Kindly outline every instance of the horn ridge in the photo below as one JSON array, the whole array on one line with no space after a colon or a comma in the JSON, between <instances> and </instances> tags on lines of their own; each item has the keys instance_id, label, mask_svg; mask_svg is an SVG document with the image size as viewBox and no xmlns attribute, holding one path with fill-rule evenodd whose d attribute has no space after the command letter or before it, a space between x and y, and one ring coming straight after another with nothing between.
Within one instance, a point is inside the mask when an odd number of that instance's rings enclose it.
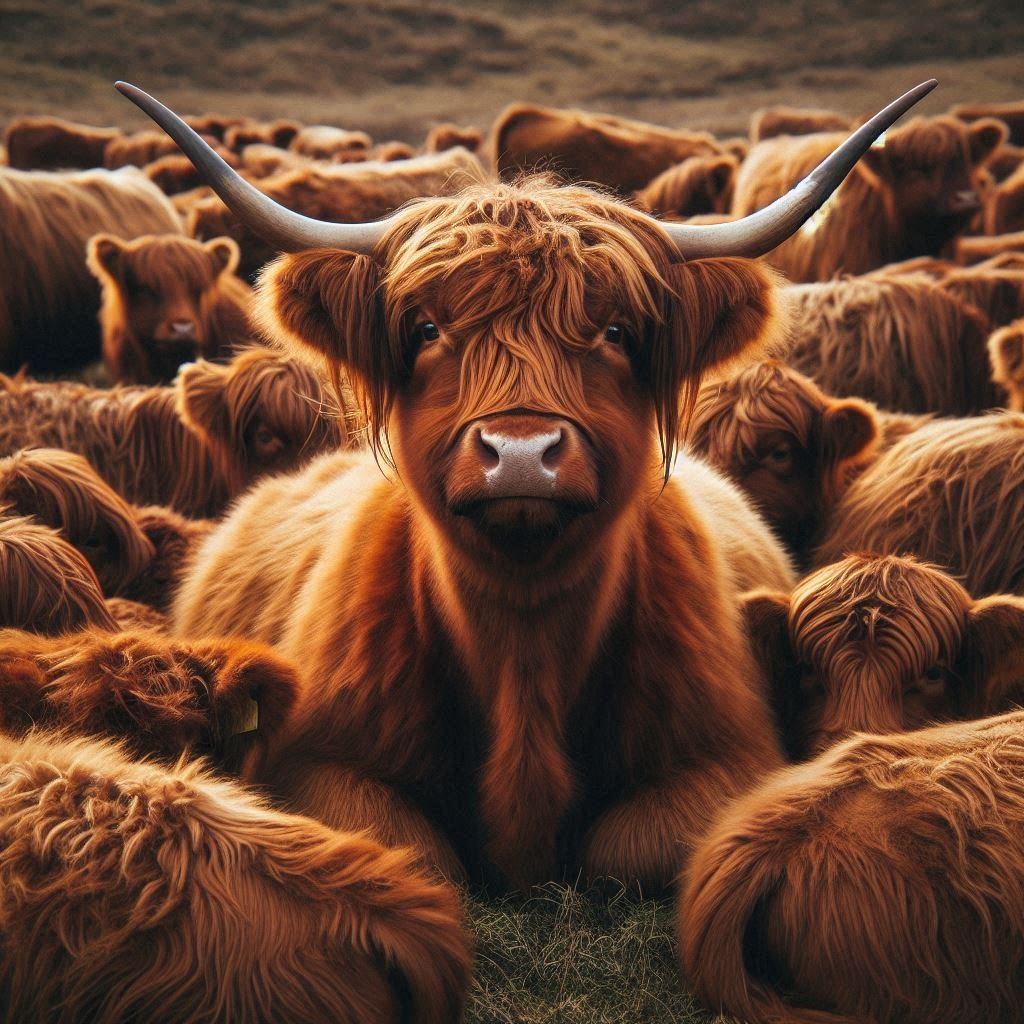
<instances>
[{"instance_id":1,"label":"horn ridge","mask_svg":"<svg viewBox=\"0 0 1024 1024\"><path fill-rule=\"evenodd\" d=\"M888 105L853 133L805 178L786 194L767 206L737 221L711 225L674 224L657 221L671 238L683 258L692 259L722 256L743 256L755 258L771 251L795 233L803 223L821 207L876 139L938 84L935 78L919 84Z\"/></svg>"},{"instance_id":2,"label":"horn ridge","mask_svg":"<svg viewBox=\"0 0 1024 1024\"><path fill-rule=\"evenodd\" d=\"M371 253L389 225L392 218L359 224L340 224L320 221L294 212L279 204L240 176L183 121L171 110L142 90L126 82L118 81L114 87L134 103L166 132L189 158L203 178L240 220L271 245L283 252L295 252L315 248L334 248L366 254Z\"/></svg>"}]
</instances>

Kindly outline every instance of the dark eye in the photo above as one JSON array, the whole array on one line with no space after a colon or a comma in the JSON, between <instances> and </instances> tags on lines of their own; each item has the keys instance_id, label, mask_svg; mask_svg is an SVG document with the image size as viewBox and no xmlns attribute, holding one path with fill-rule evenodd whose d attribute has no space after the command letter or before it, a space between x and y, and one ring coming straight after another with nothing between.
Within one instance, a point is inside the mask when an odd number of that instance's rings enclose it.
<instances>
[{"instance_id":1,"label":"dark eye","mask_svg":"<svg viewBox=\"0 0 1024 1024\"><path fill-rule=\"evenodd\" d=\"M924 671L924 678L929 681L934 682L942 680L945 674L944 669L939 666L933 666Z\"/></svg>"},{"instance_id":2,"label":"dark eye","mask_svg":"<svg viewBox=\"0 0 1024 1024\"><path fill-rule=\"evenodd\" d=\"M787 442L781 442L772 447L766 454L761 457L761 463L776 472L786 471L791 468L794 454L792 445Z\"/></svg>"},{"instance_id":3,"label":"dark eye","mask_svg":"<svg viewBox=\"0 0 1024 1024\"><path fill-rule=\"evenodd\" d=\"M430 321L420 323L415 329L414 337L417 342L423 344L430 343L436 341L440 338L440 330L436 324Z\"/></svg>"},{"instance_id":4,"label":"dark eye","mask_svg":"<svg viewBox=\"0 0 1024 1024\"><path fill-rule=\"evenodd\" d=\"M625 344L627 335L625 330L621 325L613 323L607 326L604 333L604 340L611 344L620 346Z\"/></svg>"},{"instance_id":5,"label":"dark eye","mask_svg":"<svg viewBox=\"0 0 1024 1024\"><path fill-rule=\"evenodd\" d=\"M251 448L253 455L258 459L265 460L278 456L283 450L286 442L265 425L259 425L251 434Z\"/></svg>"}]
</instances>

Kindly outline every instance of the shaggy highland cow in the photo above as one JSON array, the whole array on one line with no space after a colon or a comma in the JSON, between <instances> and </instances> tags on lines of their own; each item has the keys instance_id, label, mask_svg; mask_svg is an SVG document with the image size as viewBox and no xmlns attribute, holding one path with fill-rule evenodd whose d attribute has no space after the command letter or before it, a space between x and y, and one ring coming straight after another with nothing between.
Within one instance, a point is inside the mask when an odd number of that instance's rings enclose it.
<instances>
[{"instance_id":1,"label":"shaggy highland cow","mask_svg":"<svg viewBox=\"0 0 1024 1024\"><path fill-rule=\"evenodd\" d=\"M8 166L14 169L47 171L103 167L105 146L123 133L117 128L99 128L48 116L28 116L11 119L5 130L3 140L6 149Z\"/></svg>"},{"instance_id":2,"label":"shaggy highland cow","mask_svg":"<svg viewBox=\"0 0 1024 1024\"><path fill-rule=\"evenodd\" d=\"M57 447L82 454L117 492L130 502L168 506L189 516L214 516L259 476L295 467L317 453L355 440L361 427L351 395L340 414L331 411L320 378L315 372L274 352L257 348L240 353L230 364L222 366L201 361L185 367L172 387L122 387L104 391L69 382L42 383L0 376L0 453L11 453L28 446Z\"/></svg>"},{"instance_id":3,"label":"shaggy highland cow","mask_svg":"<svg viewBox=\"0 0 1024 1024\"><path fill-rule=\"evenodd\" d=\"M385 478L371 456L319 461L300 475L263 483L242 500L202 547L176 601L175 626L180 632L235 631L271 638L285 655L298 651L309 674L294 725L273 752L264 777L285 800L337 827L370 829L382 842L412 844L439 871L522 887L564 874L609 875L658 891L669 885L721 803L782 761L741 630L735 594L713 530L667 471L703 373L734 360L761 340L774 321L772 276L753 258L788 236L826 198L878 132L932 87L928 83L887 108L817 170L808 185L752 221L705 227L665 223L588 189L538 182L470 189L455 197L420 200L376 225L325 224L292 214L241 179L165 108L132 86L118 86L164 126L244 219L287 253L262 279L264 325L295 350L349 375L397 472Z\"/></svg>"},{"instance_id":4,"label":"shaggy highland cow","mask_svg":"<svg viewBox=\"0 0 1024 1024\"><path fill-rule=\"evenodd\" d=\"M138 171L130 170L113 173L101 170L73 173L23 172L0 167L0 343L0 370L15 371L28 362L34 372L55 371L80 366L100 356L100 337L97 317L100 307L100 286L85 264L87 239L101 231L131 237L139 234L182 233L180 218L166 197Z\"/></svg>"},{"instance_id":5,"label":"shaggy highland cow","mask_svg":"<svg viewBox=\"0 0 1024 1024\"><path fill-rule=\"evenodd\" d=\"M739 164L737 158L728 153L719 155L691 157L665 171L634 195L634 199L641 208L660 216L683 218L703 214L728 212L731 202L733 185Z\"/></svg>"},{"instance_id":6,"label":"shaggy highland cow","mask_svg":"<svg viewBox=\"0 0 1024 1024\"><path fill-rule=\"evenodd\" d=\"M969 126L951 117L917 118L885 134L884 143L872 148L826 205L787 242L771 253L769 261L794 281L826 281L839 272L861 274L891 262L925 254L936 255L958 233L965 229L980 208L980 168L1006 137L1006 127L996 120L983 120ZM742 217L764 207L789 190L844 136L823 133L808 136L772 138L753 147L737 175L732 213Z\"/></svg>"},{"instance_id":7,"label":"shaggy highland cow","mask_svg":"<svg viewBox=\"0 0 1024 1024\"><path fill-rule=\"evenodd\" d=\"M415 869L409 851L386 850L364 836L339 834L311 820L275 811L260 797L196 764L166 767L129 760L121 748L104 741L76 739L36 732L20 739L0 738L0 996L7 1020L83 1020L93 1024L209 1022L270 1021L315 1024L328 1020L346 1024L428 1024L459 1020L469 978L470 957L456 893Z\"/></svg>"},{"instance_id":8,"label":"shaggy highland cow","mask_svg":"<svg viewBox=\"0 0 1024 1024\"><path fill-rule=\"evenodd\" d=\"M1024 600L1009 595L973 600L959 583L932 566L907 557L856 555L826 566L803 578L790 595L757 591L744 598L748 628L766 675L786 749L793 760L813 756L855 731L882 733L904 731L947 720L969 718L1004 710L1024 697ZM1008 678L1002 668L1015 666L1016 677Z\"/></svg>"},{"instance_id":9,"label":"shaggy highland cow","mask_svg":"<svg viewBox=\"0 0 1024 1024\"><path fill-rule=\"evenodd\" d=\"M248 318L252 290L234 274L240 256L237 244L231 238L219 238L203 243L183 237L142 236L129 242L104 233L89 240L87 263L102 285L103 295L100 317L103 357L111 382L149 384L172 381L182 364L199 358L224 359L251 339L252 332Z\"/></svg>"},{"instance_id":10,"label":"shaggy highland cow","mask_svg":"<svg viewBox=\"0 0 1024 1024\"><path fill-rule=\"evenodd\" d=\"M943 274L939 283L940 288L966 305L971 305L982 311L993 328L1004 326L1024 316L1024 254L1004 253L974 266L950 269Z\"/></svg>"},{"instance_id":11,"label":"shaggy highland cow","mask_svg":"<svg viewBox=\"0 0 1024 1024\"><path fill-rule=\"evenodd\" d=\"M997 186L987 199L984 218L984 229L988 235L1004 235L1024 230L1024 165L1021 165Z\"/></svg>"},{"instance_id":12,"label":"shaggy highland cow","mask_svg":"<svg viewBox=\"0 0 1024 1024\"><path fill-rule=\"evenodd\" d=\"M1024 716L1023 712L903 734L855 736L809 763L784 770L731 805L698 848L686 876L679 905L679 934L683 972L707 1005L753 1023L846 1024L871 1021L922 1024L1017 1024L1024 1019L1024 886Z\"/></svg>"},{"instance_id":13,"label":"shaggy highland cow","mask_svg":"<svg viewBox=\"0 0 1024 1024\"><path fill-rule=\"evenodd\" d=\"M823 133L848 131L852 125L849 118L836 112L827 110L777 106L759 110L751 118L749 136L752 145L767 139L784 135L791 136L799 136Z\"/></svg>"}]
</instances>

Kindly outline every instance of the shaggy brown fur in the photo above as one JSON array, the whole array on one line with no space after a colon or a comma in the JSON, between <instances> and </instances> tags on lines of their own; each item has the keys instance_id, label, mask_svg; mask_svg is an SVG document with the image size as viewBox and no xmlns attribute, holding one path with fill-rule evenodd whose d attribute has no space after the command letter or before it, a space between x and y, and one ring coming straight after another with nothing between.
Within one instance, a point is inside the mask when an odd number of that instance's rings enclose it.
<instances>
[{"instance_id":1,"label":"shaggy brown fur","mask_svg":"<svg viewBox=\"0 0 1024 1024\"><path fill-rule=\"evenodd\" d=\"M176 195L200 186L202 182L201 177L189 159L181 154L169 154L154 161L143 168L143 173L168 196Z\"/></svg>"},{"instance_id":2,"label":"shaggy brown fur","mask_svg":"<svg viewBox=\"0 0 1024 1024\"><path fill-rule=\"evenodd\" d=\"M89 628L114 629L115 622L104 603L104 596L94 571L84 557L53 529L27 518L0 516L0 626L51 634L58 634Z\"/></svg>"},{"instance_id":3,"label":"shaggy brown fur","mask_svg":"<svg viewBox=\"0 0 1024 1024\"><path fill-rule=\"evenodd\" d=\"M0 730L17 735L37 727L121 739L134 754L169 757L209 755L223 767L252 775L262 763L268 740L280 729L294 706L299 687L296 669L265 645L237 639L180 642L146 628L125 632L85 631L49 637L7 628L0 631Z\"/></svg>"},{"instance_id":4,"label":"shaggy brown fur","mask_svg":"<svg viewBox=\"0 0 1024 1024\"><path fill-rule=\"evenodd\" d=\"M181 233L180 219L166 197L140 173L131 170L114 173L98 170L69 174L17 171L0 167L0 340L0 369L15 370L28 361L36 371L50 371L81 365L97 357L101 348L97 318L100 305L100 287L84 263L86 241L97 232L108 231L130 237L142 233Z\"/></svg>"},{"instance_id":5,"label":"shaggy brown fur","mask_svg":"<svg viewBox=\"0 0 1024 1024\"><path fill-rule=\"evenodd\" d=\"M868 551L880 554L912 554L936 564L960 578L969 592L977 596L995 593L1024 593L1024 534L1017 527L1024 513L1024 415L1001 413L964 420L937 421L920 428L884 452L848 489L831 516L825 538L813 558L818 566L837 561L849 552Z\"/></svg>"},{"instance_id":6,"label":"shaggy brown fur","mask_svg":"<svg viewBox=\"0 0 1024 1024\"><path fill-rule=\"evenodd\" d=\"M950 114L966 122L971 123L985 119L994 118L1003 122L1009 130L1009 140L1013 145L1024 146L1024 102L1017 101L1008 103L969 103L956 105L950 108Z\"/></svg>"},{"instance_id":7,"label":"shaggy brown fur","mask_svg":"<svg viewBox=\"0 0 1024 1024\"><path fill-rule=\"evenodd\" d=\"M170 622L166 613L149 604L122 597L106 598L105 603L108 611L113 618L119 631L143 630L163 634L170 634Z\"/></svg>"},{"instance_id":8,"label":"shaggy brown fur","mask_svg":"<svg viewBox=\"0 0 1024 1024\"><path fill-rule=\"evenodd\" d=\"M847 1024L876 1021L922 1024L1010 1024L1024 1020L1021 997L1024 980L1024 891L1020 883L1024 842L1024 712L899 735L853 737L809 764L785 770L729 807L694 857L678 908L683 971L707 1004L752 1022Z\"/></svg>"},{"instance_id":9,"label":"shaggy brown fur","mask_svg":"<svg viewBox=\"0 0 1024 1024\"><path fill-rule=\"evenodd\" d=\"M804 565L833 508L853 478L870 463L885 442L882 416L869 404L857 399L839 400L827 395L805 376L775 360L753 364L725 380L706 384L700 391L688 436L690 447L737 484L747 494L799 564Z\"/></svg>"},{"instance_id":10,"label":"shaggy brown fur","mask_svg":"<svg viewBox=\"0 0 1024 1024\"><path fill-rule=\"evenodd\" d=\"M1024 252L1024 230L1007 235L991 236L967 236L956 239L954 243L954 255L957 263L965 265L975 264L1003 254L1014 252L1019 253Z\"/></svg>"},{"instance_id":11,"label":"shaggy brown fur","mask_svg":"<svg viewBox=\"0 0 1024 1024\"><path fill-rule=\"evenodd\" d=\"M287 148L303 127L300 122L292 120L278 120L271 122L245 122L230 127L225 131L224 138L225 145L239 155L247 147L254 144L263 144L283 149Z\"/></svg>"},{"instance_id":12,"label":"shaggy brown fur","mask_svg":"<svg viewBox=\"0 0 1024 1024\"><path fill-rule=\"evenodd\" d=\"M186 368L173 387L94 389L71 382L45 383L0 376L0 453L11 453L27 446L57 447L82 454L113 488L131 503L166 505L184 514L199 517L217 515L231 499L262 474L297 466L316 453L358 440L360 427L351 398L340 416L335 414L316 373L269 350L253 349L241 354L227 367L200 361Z\"/></svg>"},{"instance_id":13,"label":"shaggy brown fur","mask_svg":"<svg viewBox=\"0 0 1024 1024\"><path fill-rule=\"evenodd\" d=\"M940 287L966 305L971 305L982 311L993 328L1004 326L1024 315L1024 255L1018 265L1013 264L1013 254L1004 254L984 263L967 268L952 269L942 276ZM993 262L1003 264L994 267Z\"/></svg>"},{"instance_id":14,"label":"shaggy brown fur","mask_svg":"<svg viewBox=\"0 0 1024 1024\"><path fill-rule=\"evenodd\" d=\"M777 106L759 110L751 116L749 137L751 144L783 135L798 136L820 133L848 131L852 126L849 118L834 111Z\"/></svg>"},{"instance_id":15,"label":"shaggy brown fur","mask_svg":"<svg viewBox=\"0 0 1024 1024\"><path fill-rule=\"evenodd\" d=\"M242 174L248 176L251 180L272 177L285 172L313 166L312 160L285 149L266 144L254 143L245 147L241 153ZM213 195L212 190L206 189L206 196Z\"/></svg>"},{"instance_id":16,"label":"shaggy brown fur","mask_svg":"<svg viewBox=\"0 0 1024 1024\"><path fill-rule=\"evenodd\" d=\"M641 189L668 168L692 156L719 154L723 152L713 136L705 132L682 131L608 115L516 104L505 109L492 126L485 148L488 160L502 178L514 178L526 171L552 171L567 181L595 182L627 196Z\"/></svg>"},{"instance_id":17,"label":"shaggy brown fur","mask_svg":"<svg viewBox=\"0 0 1024 1024\"><path fill-rule=\"evenodd\" d=\"M1006 404L1009 409L1019 412L1024 412L1024 319L1021 319L993 333L988 342L988 348L993 380L1006 391L1007 397Z\"/></svg>"},{"instance_id":18,"label":"shaggy brown fur","mask_svg":"<svg viewBox=\"0 0 1024 1024\"><path fill-rule=\"evenodd\" d=\"M184 115L183 120L195 131L201 135L211 136L222 143L226 138L228 132L249 122L247 118L239 116L205 113L201 115Z\"/></svg>"},{"instance_id":19,"label":"shaggy brown fur","mask_svg":"<svg viewBox=\"0 0 1024 1024\"><path fill-rule=\"evenodd\" d=\"M991 326L981 311L962 303L925 275L870 276L794 287L785 290L790 326L790 342L782 357L788 364L815 380L824 390L836 395L862 397L892 411L964 416L998 406L1000 399L989 377L985 348Z\"/></svg>"},{"instance_id":20,"label":"shaggy brown fur","mask_svg":"<svg viewBox=\"0 0 1024 1024\"><path fill-rule=\"evenodd\" d=\"M249 321L252 292L234 273L240 256L237 245L231 238L218 238L204 243L181 237L144 235L129 242L106 234L89 239L87 263L103 287L103 300L100 315L104 364L112 382L149 384L172 381L181 365L199 357L222 360L251 339L252 331Z\"/></svg>"},{"instance_id":21,"label":"shaggy brown fur","mask_svg":"<svg viewBox=\"0 0 1024 1024\"><path fill-rule=\"evenodd\" d=\"M457 148L438 154L431 154L408 161L370 162L332 167L317 166L294 170L259 182L259 187L278 202L295 211L322 220L341 222L367 221L385 216L413 198L430 195L450 195L483 178L483 171L477 158L463 149ZM214 197L194 203L188 217L188 230L195 238L206 239L227 235L238 241L242 253L238 272L247 278L276 255L276 251L239 223L219 198Z\"/></svg>"},{"instance_id":22,"label":"shaggy brown fur","mask_svg":"<svg viewBox=\"0 0 1024 1024\"><path fill-rule=\"evenodd\" d=\"M416 870L407 851L386 850L363 836L338 834L310 820L278 812L237 783L216 778L200 765L165 767L131 761L112 744L37 733L20 740L0 738L0 996L9 1021L87 1021L91 1024L270 1021L300 1024L429 1024L460 1019L471 962L457 895Z\"/></svg>"},{"instance_id":23,"label":"shaggy brown fur","mask_svg":"<svg viewBox=\"0 0 1024 1024\"><path fill-rule=\"evenodd\" d=\"M1006 595L974 601L960 584L934 567L907 557L855 555L806 576L789 596L758 591L746 596L747 624L767 675L786 749L795 760L814 755L856 730L881 733L904 731L945 720L968 718L1002 710L1024 697L1024 600ZM1015 678L1005 678L1005 666L1015 666Z\"/></svg>"},{"instance_id":24,"label":"shaggy brown fur","mask_svg":"<svg viewBox=\"0 0 1024 1024\"><path fill-rule=\"evenodd\" d=\"M987 200L984 217L984 229L988 235L1004 235L1024 230L1024 164L996 187Z\"/></svg>"},{"instance_id":25,"label":"shaggy brown fur","mask_svg":"<svg viewBox=\"0 0 1024 1024\"><path fill-rule=\"evenodd\" d=\"M1001 183L1011 176L1024 162L1024 147L1004 144L996 151L986 164L986 171L992 178L993 182L997 184Z\"/></svg>"},{"instance_id":26,"label":"shaggy brown fur","mask_svg":"<svg viewBox=\"0 0 1024 1024\"><path fill-rule=\"evenodd\" d=\"M433 126L428 132L423 147L424 152L440 152L460 146L474 153L483 145L483 134L477 129L473 127L463 127L450 123L442 123Z\"/></svg>"},{"instance_id":27,"label":"shaggy brown fur","mask_svg":"<svg viewBox=\"0 0 1024 1024\"><path fill-rule=\"evenodd\" d=\"M294 152L312 159L325 160L344 159L347 154L354 150L359 151L368 150L372 144L371 138L366 132L323 125L302 126L288 144L288 148Z\"/></svg>"},{"instance_id":28,"label":"shaggy brown fur","mask_svg":"<svg viewBox=\"0 0 1024 1024\"><path fill-rule=\"evenodd\" d=\"M663 172L635 195L634 199L640 207L656 215L674 218L683 218L706 213L726 213L730 209L734 181L740 162L731 154L691 157Z\"/></svg>"},{"instance_id":29,"label":"shaggy brown fur","mask_svg":"<svg viewBox=\"0 0 1024 1024\"><path fill-rule=\"evenodd\" d=\"M87 169L103 165L105 147L112 140L121 136L119 128L99 128L48 116L28 116L15 118L8 122L3 138L7 153L8 167L21 170L38 170Z\"/></svg>"},{"instance_id":30,"label":"shaggy brown fur","mask_svg":"<svg viewBox=\"0 0 1024 1024\"><path fill-rule=\"evenodd\" d=\"M400 214L372 258L325 249L292 255L275 264L262 282L262 312L269 330L295 348L350 374L394 472L385 478L370 454L325 457L297 476L267 481L244 497L200 551L175 603L175 627L180 633L241 632L275 642L286 656L297 653L308 673L298 718L263 779L291 804L337 827L370 828L385 843L413 843L437 869L520 888L565 874L608 875L657 891L668 885L719 804L780 762L780 752L740 629L736 597L714 530L665 467L705 369L730 362L771 328L773 279L758 263L736 258L680 263L658 225L631 208L582 188L556 188L543 180L469 190L455 198L419 201ZM478 442L489 429L530 437L556 423L563 444L555 491L546 499L489 496Z\"/></svg>"},{"instance_id":31,"label":"shaggy brown fur","mask_svg":"<svg viewBox=\"0 0 1024 1024\"><path fill-rule=\"evenodd\" d=\"M871 148L825 205L793 237L769 254L768 261L795 281L825 281L839 272L860 274L894 261L927 254L936 255L955 235L965 229L979 208L979 169L1005 138L1006 127L994 120L982 120L968 127L952 117L916 118L886 133L883 145ZM844 136L823 133L802 137L781 137L753 146L737 177L732 213L740 217L768 205L806 176Z\"/></svg>"},{"instance_id":32,"label":"shaggy brown fur","mask_svg":"<svg viewBox=\"0 0 1024 1024\"><path fill-rule=\"evenodd\" d=\"M129 135L121 136L110 141L104 149L103 165L109 170L131 165L142 168L162 157L173 154L180 154L179 148L166 134L158 130L148 129ZM205 134L204 141L218 152L220 156L233 166L237 166L237 157L216 138Z\"/></svg>"}]
</instances>

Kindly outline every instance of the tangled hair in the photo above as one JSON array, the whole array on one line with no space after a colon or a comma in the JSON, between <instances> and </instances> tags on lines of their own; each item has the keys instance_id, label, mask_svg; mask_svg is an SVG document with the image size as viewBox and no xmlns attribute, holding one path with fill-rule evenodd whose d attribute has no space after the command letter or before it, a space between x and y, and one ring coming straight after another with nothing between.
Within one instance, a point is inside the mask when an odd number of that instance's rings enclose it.
<instances>
[{"instance_id":1,"label":"tangled hair","mask_svg":"<svg viewBox=\"0 0 1024 1024\"><path fill-rule=\"evenodd\" d=\"M930 423L897 442L852 484L833 513L826 536L813 556L817 566L838 560L851 551L870 551L879 554L912 554L936 564L958 577L973 596L997 593L1024 593L1024 535L1015 527L1024 513L1024 416L1012 413L997 413L972 419Z\"/></svg>"},{"instance_id":2,"label":"tangled hair","mask_svg":"<svg viewBox=\"0 0 1024 1024\"><path fill-rule=\"evenodd\" d=\"M159 1024L280 1020L304 1024L333 1020L350 1024L424 1024L459 1020L469 979L470 957L456 893L415 868L410 851L385 849L365 836L339 833L308 819L278 811L237 783L217 778L199 763L166 767L130 760L121 748L108 743L34 732L19 740L0 736L0 994L10 1020L74 1020L110 1024L137 1019Z\"/></svg>"},{"instance_id":3,"label":"tangled hair","mask_svg":"<svg viewBox=\"0 0 1024 1024\"><path fill-rule=\"evenodd\" d=\"M99 170L72 173L26 172L0 167L0 265L5 269L0 286L0 369L12 370L29 361L35 371L56 371L95 359L100 347L97 314L100 307L100 287L85 265L85 245L92 235L105 231L131 236L144 233L181 233L180 217L160 190L135 169L116 173Z\"/></svg>"},{"instance_id":4,"label":"tangled hair","mask_svg":"<svg viewBox=\"0 0 1024 1024\"><path fill-rule=\"evenodd\" d=\"M119 739L136 754L176 758L182 755L210 755L219 766L249 771L288 716L296 700L299 685L295 668L265 645L242 639L180 641L142 627L120 632L93 630L43 637L13 629L0 630L0 728L9 733L23 733L36 726L81 735L96 735Z\"/></svg>"},{"instance_id":5,"label":"tangled hair","mask_svg":"<svg viewBox=\"0 0 1024 1024\"><path fill-rule=\"evenodd\" d=\"M728 212L731 204L733 185L740 161L730 153L716 155L691 157L664 171L634 195L635 201L642 208L656 215L683 218L701 214L723 214Z\"/></svg>"},{"instance_id":6,"label":"tangled hair","mask_svg":"<svg viewBox=\"0 0 1024 1024\"><path fill-rule=\"evenodd\" d=\"M993 381L1006 391L1007 397L1006 404L1009 409L1019 412L1024 411L1024 317L994 332L989 338L988 349Z\"/></svg>"},{"instance_id":7,"label":"tangled hair","mask_svg":"<svg viewBox=\"0 0 1024 1024\"><path fill-rule=\"evenodd\" d=\"M954 253L956 262L962 265L973 265L1004 254L1019 254L1024 252L1024 231L1018 231L1013 233L996 236L965 236L954 240Z\"/></svg>"},{"instance_id":8,"label":"tangled hair","mask_svg":"<svg viewBox=\"0 0 1024 1024\"><path fill-rule=\"evenodd\" d=\"M838 745L811 763L779 772L726 809L696 853L685 878L679 906L680 947L684 972L702 1000L716 1009L748 1020L822 1024L856 1021L982 1022L1020 1020L1020 980L1024 972L1024 902L1020 880L1024 865L1024 713L1019 713L892 736L860 735Z\"/></svg>"},{"instance_id":9,"label":"tangled hair","mask_svg":"<svg viewBox=\"0 0 1024 1024\"><path fill-rule=\"evenodd\" d=\"M387 426L396 390L409 378L415 353L414 330L422 310L432 310L464 343L461 359L460 419L464 422L523 404L520 395L542 396L546 408L585 415L587 404L578 367L563 357L562 346L577 353L593 349L611 318L619 318L634 338L638 378L653 394L656 420L667 470L682 427L692 411L702 367L715 363L727 365L774 324L770 271L758 278L758 295L751 294L750 261L723 259L673 263L671 249L655 223L613 199L578 186L557 186L551 177L534 177L512 184L466 189L457 197L409 203L378 248L377 260L325 250L307 254L301 284L291 262L280 262L266 275L257 300L257 320L298 352L314 352L334 376L344 363L378 451L386 449ZM305 294L315 282L326 312L344 311L345 323L333 323L310 342L287 329L296 293ZM732 306L738 317L725 338L716 338L718 309Z\"/></svg>"},{"instance_id":10,"label":"tangled hair","mask_svg":"<svg viewBox=\"0 0 1024 1024\"><path fill-rule=\"evenodd\" d=\"M113 630L115 623L104 603L104 597L95 573L83 556L53 529L25 518L0 516L0 600L0 626L47 634L57 634L90 627Z\"/></svg>"},{"instance_id":11,"label":"tangled hair","mask_svg":"<svg viewBox=\"0 0 1024 1024\"><path fill-rule=\"evenodd\" d=\"M985 216L985 233L989 235L1003 235L1024 230L1024 165L1020 165L1002 182L998 185L986 203Z\"/></svg>"},{"instance_id":12,"label":"tangled hair","mask_svg":"<svg viewBox=\"0 0 1024 1024\"><path fill-rule=\"evenodd\" d=\"M154 548L136 522L134 512L121 497L106 484L83 456L58 449L29 449L0 460L0 503L8 504L14 514L34 517L60 533L90 561L105 594L120 594L151 565L155 553Z\"/></svg>"},{"instance_id":13,"label":"tangled hair","mask_svg":"<svg viewBox=\"0 0 1024 1024\"><path fill-rule=\"evenodd\" d=\"M212 519L191 519L162 506L134 506L132 510L137 527L153 547L154 554L147 571L135 579L124 592L127 597L161 611L168 608L177 585L183 577L192 556L200 544L214 529L216 521Z\"/></svg>"},{"instance_id":14,"label":"tangled hair","mask_svg":"<svg viewBox=\"0 0 1024 1024\"><path fill-rule=\"evenodd\" d=\"M966 305L971 305L982 311L987 317L992 327L1004 326L1024 315L1024 262L1013 264L1014 254L1008 254L974 267L951 270L943 276L940 287Z\"/></svg>"},{"instance_id":15,"label":"tangled hair","mask_svg":"<svg viewBox=\"0 0 1024 1024\"><path fill-rule=\"evenodd\" d=\"M825 391L837 395L856 395L889 410L910 413L935 412L946 415L967 415L997 406L999 399L989 378L985 354L990 324L981 312L962 303L924 275L872 276L791 287L784 292L790 317L790 344L783 358L790 365L815 380Z\"/></svg>"},{"instance_id":16,"label":"tangled hair","mask_svg":"<svg viewBox=\"0 0 1024 1024\"><path fill-rule=\"evenodd\" d=\"M102 166L105 147L109 141L121 135L119 128L100 128L50 116L23 116L10 119L2 137L9 167L21 170L56 170L78 168L91 168Z\"/></svg>"}]
</instances>

